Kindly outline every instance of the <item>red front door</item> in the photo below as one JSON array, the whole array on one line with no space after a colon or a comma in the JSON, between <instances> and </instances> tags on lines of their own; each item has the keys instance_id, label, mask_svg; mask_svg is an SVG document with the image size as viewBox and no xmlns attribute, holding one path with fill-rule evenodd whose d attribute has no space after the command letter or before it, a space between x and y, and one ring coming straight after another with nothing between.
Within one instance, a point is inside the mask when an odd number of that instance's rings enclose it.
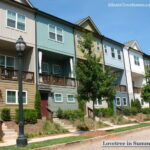
<instances>
[{"instance_id":1,"label":"red front door","mask_svg":"<svg viewBox=\"0 0 150 150\"><path fill-rule=\"evenodd\" d=\"M41 100L41 108L42 116L47 116L47 112L48 100Z\"/></svg>"}]
</instances>

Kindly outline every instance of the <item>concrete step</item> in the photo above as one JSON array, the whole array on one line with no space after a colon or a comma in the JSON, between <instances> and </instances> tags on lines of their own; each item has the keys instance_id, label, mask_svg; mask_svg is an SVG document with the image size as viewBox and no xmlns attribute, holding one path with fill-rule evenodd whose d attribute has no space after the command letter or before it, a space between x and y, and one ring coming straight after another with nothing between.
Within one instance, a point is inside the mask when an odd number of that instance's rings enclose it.
<instances>
[{"instance_id":1,"label":"concrete step","mask_svg":"<svg viewBox=\"0 0 150 150\"><path fill-rule=\"evenodd\" d=\"M13 136L4 136L3 139L4 141L8 140L17 139L18 135L17 136L15 135Z\"/></svg>"}]
</instances>

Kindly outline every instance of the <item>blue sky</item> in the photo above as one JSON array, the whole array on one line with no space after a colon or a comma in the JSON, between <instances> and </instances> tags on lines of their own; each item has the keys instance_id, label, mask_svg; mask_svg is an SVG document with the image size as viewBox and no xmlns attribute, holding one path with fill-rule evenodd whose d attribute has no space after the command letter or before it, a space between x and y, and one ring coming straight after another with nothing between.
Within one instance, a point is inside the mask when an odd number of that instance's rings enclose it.
<instances>
[{"instance_id":1,"label":"blue sky","mask_svg":"<svg viewBox=\"0 0 150 150\"><path fill-rule=\"evenodd\" d=\"M142 48L142 51L148 54L150 54L150 7L108 7L109 2L110 3L129 3L127 4L135 3L150 4L150 0L30 0L34 5L36 7L41 10L51 14L60 18L64 19L73 23L87 16L90 16L93 20L103 35L120 42L123 43L127 42L131 40L137 40Z\"/></svg>"}]
</instances>

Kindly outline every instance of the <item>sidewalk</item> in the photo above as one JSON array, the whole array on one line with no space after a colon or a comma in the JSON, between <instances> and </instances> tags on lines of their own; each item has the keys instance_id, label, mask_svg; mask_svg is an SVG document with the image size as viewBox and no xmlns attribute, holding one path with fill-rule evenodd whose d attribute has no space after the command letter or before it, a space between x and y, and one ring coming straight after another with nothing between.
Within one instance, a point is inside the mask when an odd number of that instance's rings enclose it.
<instances>
[{"instance_id":1,"label":"sidewalk","mask_svg":"<svg viewBox=\"0 0 150 150\"><path fill-rule=\"evenodd\" d=\"M80 131L76 131L76 132L65 134L54 135L42 137L32 138L28 139L28 143L30 143L44 141L52 139L56 139L65 137L74 136L78 136L82 133L84 132ZM123 127L127 127L137 125L140 123L135 123L133 124L119 125L114 125L110 127L108 127L97 129L97 130L101 131L105 131L113 129L115 129ZM15 145L16 143L16 139L12 140L9 140L5 141L2 143L0 143L0 147L5 146Z\"/></svg>"}]
</instances>

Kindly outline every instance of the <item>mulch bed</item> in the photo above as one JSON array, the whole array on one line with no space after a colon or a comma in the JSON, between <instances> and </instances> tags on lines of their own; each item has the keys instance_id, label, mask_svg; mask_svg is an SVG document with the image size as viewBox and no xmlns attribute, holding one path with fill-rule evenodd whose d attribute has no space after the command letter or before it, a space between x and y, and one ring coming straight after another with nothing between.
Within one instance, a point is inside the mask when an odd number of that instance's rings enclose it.
<instances>
[{"instance_id":1,"label":"mulch bed","mask_svg":"<svg viewBox=\"0 0 150 150\"><path fill-rule=\"evenodd\" d=\"M79 136L86 136L91 137L102 136L110 134L109 132L103 131L89 131L84 133L83 133Z\"/></svg>"},{"instance_id":2,"label":"mulch bed","mask_svg":"<svg viewBox=\"0 0 150 150\"><path fill-rule=\"evenodd\" d=\"M33 133L42 132L43 128L43 123L44 125L45 120L37 120L39 121L35 124L26 124L24 129L25 131L25 133ZM17 133L19 128L18 124L17 124L13 121L7 121L9 122L4 122L9 129L15 129L15 130Z\"/></svg>"}]
</instances>

